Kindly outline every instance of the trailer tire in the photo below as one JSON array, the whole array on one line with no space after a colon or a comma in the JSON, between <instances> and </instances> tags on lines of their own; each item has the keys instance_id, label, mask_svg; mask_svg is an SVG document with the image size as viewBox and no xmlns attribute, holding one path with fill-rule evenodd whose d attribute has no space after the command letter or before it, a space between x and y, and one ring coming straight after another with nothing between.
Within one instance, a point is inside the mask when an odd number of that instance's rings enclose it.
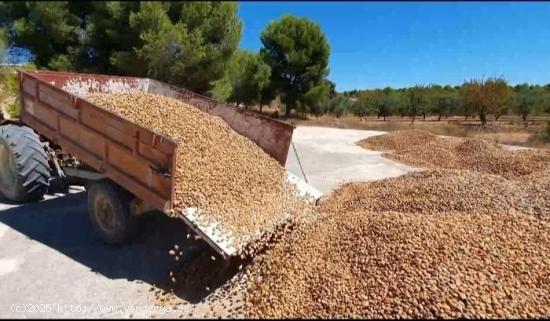
<instances>
[{"instance_id":1,"label":"trailer tire","mask_svg":"<svg viewBox=\"0 0 550 321\"><path fill-rule=\"evenodd\" d=\"M130 202L132 198L131 194L116 184L108 180L102 180L97 182L92 183L88 190L88 208L89 218L93 228L98 235L102 238L105 243L110 244L117 245L129 243L135 237L137 228L136 218L130 215Z\"/></svg>"},{"instance_id":2,"label":"trailer tire","mask_svg":"<svg viewBox=\"0 0 550 321\"><path fill-rule=\"evenodd\" d=\"M40 200L48 190L51 176L50 172L50 168L46 154L38 136L31 128L14 124L7 124L0 126L0 193L6 198L11 201L20 203L30 201Z\"/></svg>"}]
</instances>

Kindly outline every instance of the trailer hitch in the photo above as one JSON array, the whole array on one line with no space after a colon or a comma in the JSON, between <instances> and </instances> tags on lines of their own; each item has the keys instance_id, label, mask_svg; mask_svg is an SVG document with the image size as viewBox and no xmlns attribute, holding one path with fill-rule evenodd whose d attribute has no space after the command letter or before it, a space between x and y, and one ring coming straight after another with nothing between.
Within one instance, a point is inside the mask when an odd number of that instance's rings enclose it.
<instances>
[{"instance_id":1,"label":"trailer hitch","mask_svg":"<svg viewBox=\"0 0 550 321\"><path fill-rule=\"evenodd\" d=\"M53 164L55 168L56 173L59 178L64 179L67 177L59 164L58 160L58 156L54 149L51 148L48 142L44 142L43 145L45 151L49 159Z\"/></svg>"}]
</instances>

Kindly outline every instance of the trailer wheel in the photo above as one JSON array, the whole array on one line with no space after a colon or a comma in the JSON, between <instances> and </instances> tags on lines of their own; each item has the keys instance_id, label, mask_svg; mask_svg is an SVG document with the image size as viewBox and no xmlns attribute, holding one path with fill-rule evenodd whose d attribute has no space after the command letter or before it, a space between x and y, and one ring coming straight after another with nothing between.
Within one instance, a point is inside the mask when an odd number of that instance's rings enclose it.
<instances>
[{"instance_id":1,"label":"trailer wheel","mask_svg":"<svg viewBox=\"0 0 550 321\"><path fill-rule=\"evenodd\" d=\"M136 218L130 215L130 206L131 194L126 191L122 188L109 180L101 180L92 184L88 191L88 206L89 218L96 233L108 244L123 244L128 243L133 239L136 234Z\"/></svg>"},{"instance_id":2,"label":"trailer wheel","mask_svg":"<svg viewBox=\"0 0 550 321\"><path fill-rule=\"evenodd\" d=\"M50 177L50 168L46 154L37 134L29 127L12 124L0 125L0 193L9 200L15 202L22 202L40 200L48 190Z\"/></svg>"}]
</instances>

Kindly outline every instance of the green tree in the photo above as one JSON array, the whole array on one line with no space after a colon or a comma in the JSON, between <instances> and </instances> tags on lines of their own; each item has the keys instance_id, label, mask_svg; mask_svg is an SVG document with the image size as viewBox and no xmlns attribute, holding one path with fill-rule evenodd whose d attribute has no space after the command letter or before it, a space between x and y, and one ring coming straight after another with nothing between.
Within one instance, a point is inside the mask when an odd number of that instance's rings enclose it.
<instances>
[{"instance_id":1,"label":"green tree","mask_svg":"<svg viewBox=\"0 0 550 321\"><path fill-rule=\"evenodd\" d=\"M396 100L396 104L394 109L395 113L399 115L402 118L408 115L408 93L407 89L403 88L402 88L395 90Z\"/></svg>"},{"instance_id":2,"label":"green tree","mask_svg":"<svg viewBox=\"0 0 550 321\"><path fill-rule=\"evenodd\" d=\"M483 85L483 94L486 107L488 113L495 115L497 119L503 114L507 112L508 103L511 98L513 93L511 89L508 85L506 81L503 77L489 77ZM485 117L480 115L483 125L485 125L486 121Z\"/></svg>"},{"instance_id":3,"label":"green tree","mask_svg":"<svg viewBox=\"0 0 550 321\"><path fill-rule=\"evenodd\" d=\"M386 100L390 93L391 89L387 88L383 90L377 89L371 92L370 95L371 110L375 111L377 118L383 117L385 122L385 118L389 113L389 108L392 108L388 104Z\"/></svg>"},{"instance_id":4,"label":"green tree","mask_svg":"<svg viewBox=\"0 0 550 321\"><path fill-rule=\"evenodd\" d=\"M306 111L318 117L319 116L325 113L330 103L331 86L329 82L321 82L320 84L310 89L303 97L303 104L306 108Z\"/></svg>"},{"instance_id":5,"label":"green tree","mask_svg":"<svg viewBox=\"0 0 550 321\"><path fill-rule=\"evenodd\" d=\"M237 50L233 55L226 67L224 76L220 79L213 82L213 86L210 92L213 97L219 100L232 102L238 105L243 104L247 109L249 105L265 103L270 97L268 88L270 84L271 68L265 64L259 55L246 50Z\"/></svg>"},{"instance_id":6,"label":"green tree","mask_svg":"<svg viewBox=\"0 0 550 321\"><path fill-rule=\"evenodd\" d=\"M219 101L225 102L229 102L229 99L233 93L233 89L232 82L230 78L230 72L232 63L229 63L226 69L226 75L219 79L211 82L211 88L208 92L209 96Z\"/></svg>"},{"instance_id":7,"label":"green tree","mask_svg":"<svg viewBox=\"0 0 550 321\"><path fill-rule=\"evenodd\" d=\"M466 119L479 109L481 109L482 102L481 101L481 82L476 79L471 79L463 84L461 90L461 96L463 100L463 113Z\"/></svg>"},{"instance_id":8,"label":"green tree","mask_svg":"<svg viewBox=\"0 0 550 321\"><path fill-rule=\"evenodd\" d=\"M333 99L336 95L336 84L334 82L327 79L324 80L326 84L329 88L329 98Z\"/></svg>"},{"instance_id":9,"label":"green tree","mask_svg":"<svg viewBox=\"0 0 550 321\"><path fill-rule=\"evenodd\" d=\"M3 9L6 20L1 23L8 28L11 40L17 45L27 49L35 55L35 63L40 67L71 69L76 65L74 57L79 54L81 46L81 20L74 12L79 5L74 3L66 2L6 2Z\"/></svg>"},{"instance_id":10,"label":"green tree","mask_svg":"<svg viewBox=\"0 0 550 321\"><path fill-rule=\"evenodd\" d=\"M80 70L86 70L102 72L112 74L122 74L136 76L145 76L147 71L147 62L143 59L139 58L135 49L143 47L143 42L138 32L130 26L130 14L140 11L140 2L124 1L111 1L105 2L96 1L89 2L87 7L81 8L82 15L87 21L85 29L86 35L85 40L83 44L86 55L82 55L78 65Z\"/></svg>"},{"instance_id":11,"label":"green tree","mask_svg":"<svg viewBox=\"0 0 550 321\"><path fill-rule=\"evenodd\" d=\"M349 110L351 103L349 99L343 95L339 94L337 94L334 98L330 100L329 108L332 112L338 118L346 114Z\"/></svg>"},{"instance_id":12,"label":"green tree","mask_svg":"<svg viewBox=\"0 0 550 321\"><path fill-rule=\"evenodd\" d=\"M261 89L259 104L260 112L261 114L263 106L268 105L275 99L277 95L277 91L276 89L271 82L270 80L268 86L263 87L262 91Z\"/></svg>"},{"instance_id":13,"label":"green tree","mask_svg":"<svg viewBox=\"0 0 550 321\"><path fill-rule=\"evenodd\" d=\"M431 86L429 96L429 104L430 102L429 111L430 113L438 116L438 120L439 122L444 115L445 119L450 114L456 111L457 107L458 109L459 100L458 96L450 86L440 87L442 86L434 85L436 86Z\"/></svg>"},{"instance_id":14,"label":"green tree","mask_svg":"<svg viewBox=\"0 0 550 321\"><path fill-rule=\"evenodd\" d=\"M234 2L125 2L120 1L98 2L2 2L0 9L0 27L7 27L11 42L32 52L37 67L58 70L72 70L88 72L113 73L138 76L149 76L176 85L181 85L201 93L207 92L212 82L222 77L227 63L236 49L242 33L242 23L237 14L238 4Z\"/></svg>"},{"instance_id":15,"label":"green tree","mask_svg":"<svg viewBox=\"0 0 550 321\"><path fill-rule=\"evenodd\" d=\"M139 33L144 46L137 50L137 56L147 62L148 68L147 72L150 76L178 85L182 85L197 92L204 93L210 89L213 82L223 77L226 66L237 47L242 33L242 23L237 15L238 4L233 2L190 2L178 3L179 13L176 9L171 10L169 3L150 2L141 4L140 12L130 14L130 26Z\"/></svg>"},{"instance_id":16,"label":"green tree","mask_svg":"<svg viewBox=\"0 0 550 321\"><path fill-rule=\"evenodd\" d=\"M265 64L259 55L246 50L238 50L232 57L226 70L224 77L214 82L211 94L217 99L236 103L237 105L244 104L245 108L253 104L259 104L265 101L267 89L270 85L270 78L271 70L269 66Z\"/></svg>"},{"instance_id":17,"label":"green tree","mask_svg":"<svg viewBox=\"0 0 550 321\"><path fill-rule=\"evenodd\" d=\"M30 50L34 57L34 62L41 68L77 70L83 72L96 72L109 73L120 72L131 75L143 75L147 66L143 61L131 63L128 55L136 56L133 48L141 47L140 35L130 28L129 23L130 13L140 10L140 2L130 2L110 1L103 2L6 2L4 6L5 18L5 25L10 29L13 42L18 46Z\"/></svg>"},{"instance_id":18,"label":"green tree","mask_svg":"<svg viewBox=\"0 0 550 321\"><path fill-rule=\"evenodd\" d=\"M362 119L373 113L375 108L373 102L372 96L370 92L362 92L353 103L350 107L350 109L354 115ZM343 96L347 97L346 95Z\"/></svg>"},{"instance_id":19,"label":"green tree","mask_svg":"<svg viewBox=\"0 0 550 321\"><path fill-rule=\"evenodd\" d=\"M459 91L460 90L452 89L448 91L447 90L449 108L447 116L446 114L445 117L446 119L448 115L460 115L462 111L462 106L463 102L460 96Z\"/></svg>"},{"instance_id":20,"label":"green tree","mask_svg":"<svg viewBox=\"0 0 550 321\"><path fill-rule=\"evenodd\" d=\"M521 116L522 120L526 123L527 122L527 118L535 109L538 106L542 103L542 96L533 89L526 84L522 84L515 87L516 91L511 101L512 108L517 114Z\"/></svg>"},{"instance_id":21,"label":"green tree","mask_svg":"<svg viewBox=\"0 0 550 321\"><path fill-rule=\"evenodd\" d=\"M428 105L428 100L426 94L426 87L422 85L416 85L413 87L408 89L408 113L411 118L411 123L414 124L415 119L417 115L422 114Z\"/></svg>"},{"instance_id":22,"label":"green tree","mask_svg":"<svg viewBox=\"0 0 550 321\"><path fill-rule=\"evenodd\" d=\"M297 104L310 89L320 84L323 79L328 75L328 62L330 51L329 45L319 25L305 18L298 18L288 15L277 21L271 22L261 34L262 47L261 53L265 61L272 68L272 80L274 85L281 94L282 99L286 106L286 117L290 116L291 109L297 108Z\"/></svg>"}]
</instances>

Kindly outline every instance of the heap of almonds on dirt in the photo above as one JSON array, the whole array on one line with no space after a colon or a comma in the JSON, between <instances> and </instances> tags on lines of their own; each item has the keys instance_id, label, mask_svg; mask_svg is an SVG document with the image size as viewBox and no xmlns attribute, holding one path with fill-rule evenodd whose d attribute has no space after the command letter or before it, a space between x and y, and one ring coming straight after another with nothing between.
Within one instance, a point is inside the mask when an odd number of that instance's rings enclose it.
<instances>
[{"instance_id":1,"label":"heap of almonds on dirt","mask_svg":"<svg viewBox=\"0 0 550 321\"><path fill-rule=\"evenodd\" d=\"M464 170L435 169L415 172L397 178L365 183L351 183L345 184L331 194L330 198L321 201L321 211L332 213L339 213L347 211L365 210L377 212L386 211L395 211L407 213L440 212L492 213L497 212L517 211L550 221L550 185L542 184L535 180L529 182L525 181L509 180L497 175L487 174Z\"/></svg>"},{"instance_id":2,"label":"heap of almonds on dirt","mask_svg":"<svg viewBox=\"0 0 550 321\"><path fill-rule=\"evenodd\" d=\"M550 250L550 225L532 216L513 211L507 212L481 213L475 212L375 212L360 210L332 213L313 223L301 226L284 241L256 259L247 271L244 315L250 317L305 317L428 318L451 317L483 318L490 317L540 317L550 315Z\"/></svg>"},{"instance_id":3,"label":"heap of almonds on dirt","mask_svg":"<svg viewBox=\"0 0 550 321\"><path fill-rule=\"evenodd\" d=\"M171 138L177 142L177 167L175 173L175 216L184 208L199 208L201 212L199 218L205 226L217 221L232 234L234 247L242 250L246 244L252 244L245 249L249 255L262 246L260 242L251 242L253 239L270 235L270 230L283 221L289 221L288 215L303 213L305 205L303 201L295 197L294 190L286 181L284 168L249 139L237 133L221 118L213 116L173 98L142 92L112 94L98 93L90 95L86 98L101 107L122 116L131 121Z\"/></svg>"}]
</instances>

